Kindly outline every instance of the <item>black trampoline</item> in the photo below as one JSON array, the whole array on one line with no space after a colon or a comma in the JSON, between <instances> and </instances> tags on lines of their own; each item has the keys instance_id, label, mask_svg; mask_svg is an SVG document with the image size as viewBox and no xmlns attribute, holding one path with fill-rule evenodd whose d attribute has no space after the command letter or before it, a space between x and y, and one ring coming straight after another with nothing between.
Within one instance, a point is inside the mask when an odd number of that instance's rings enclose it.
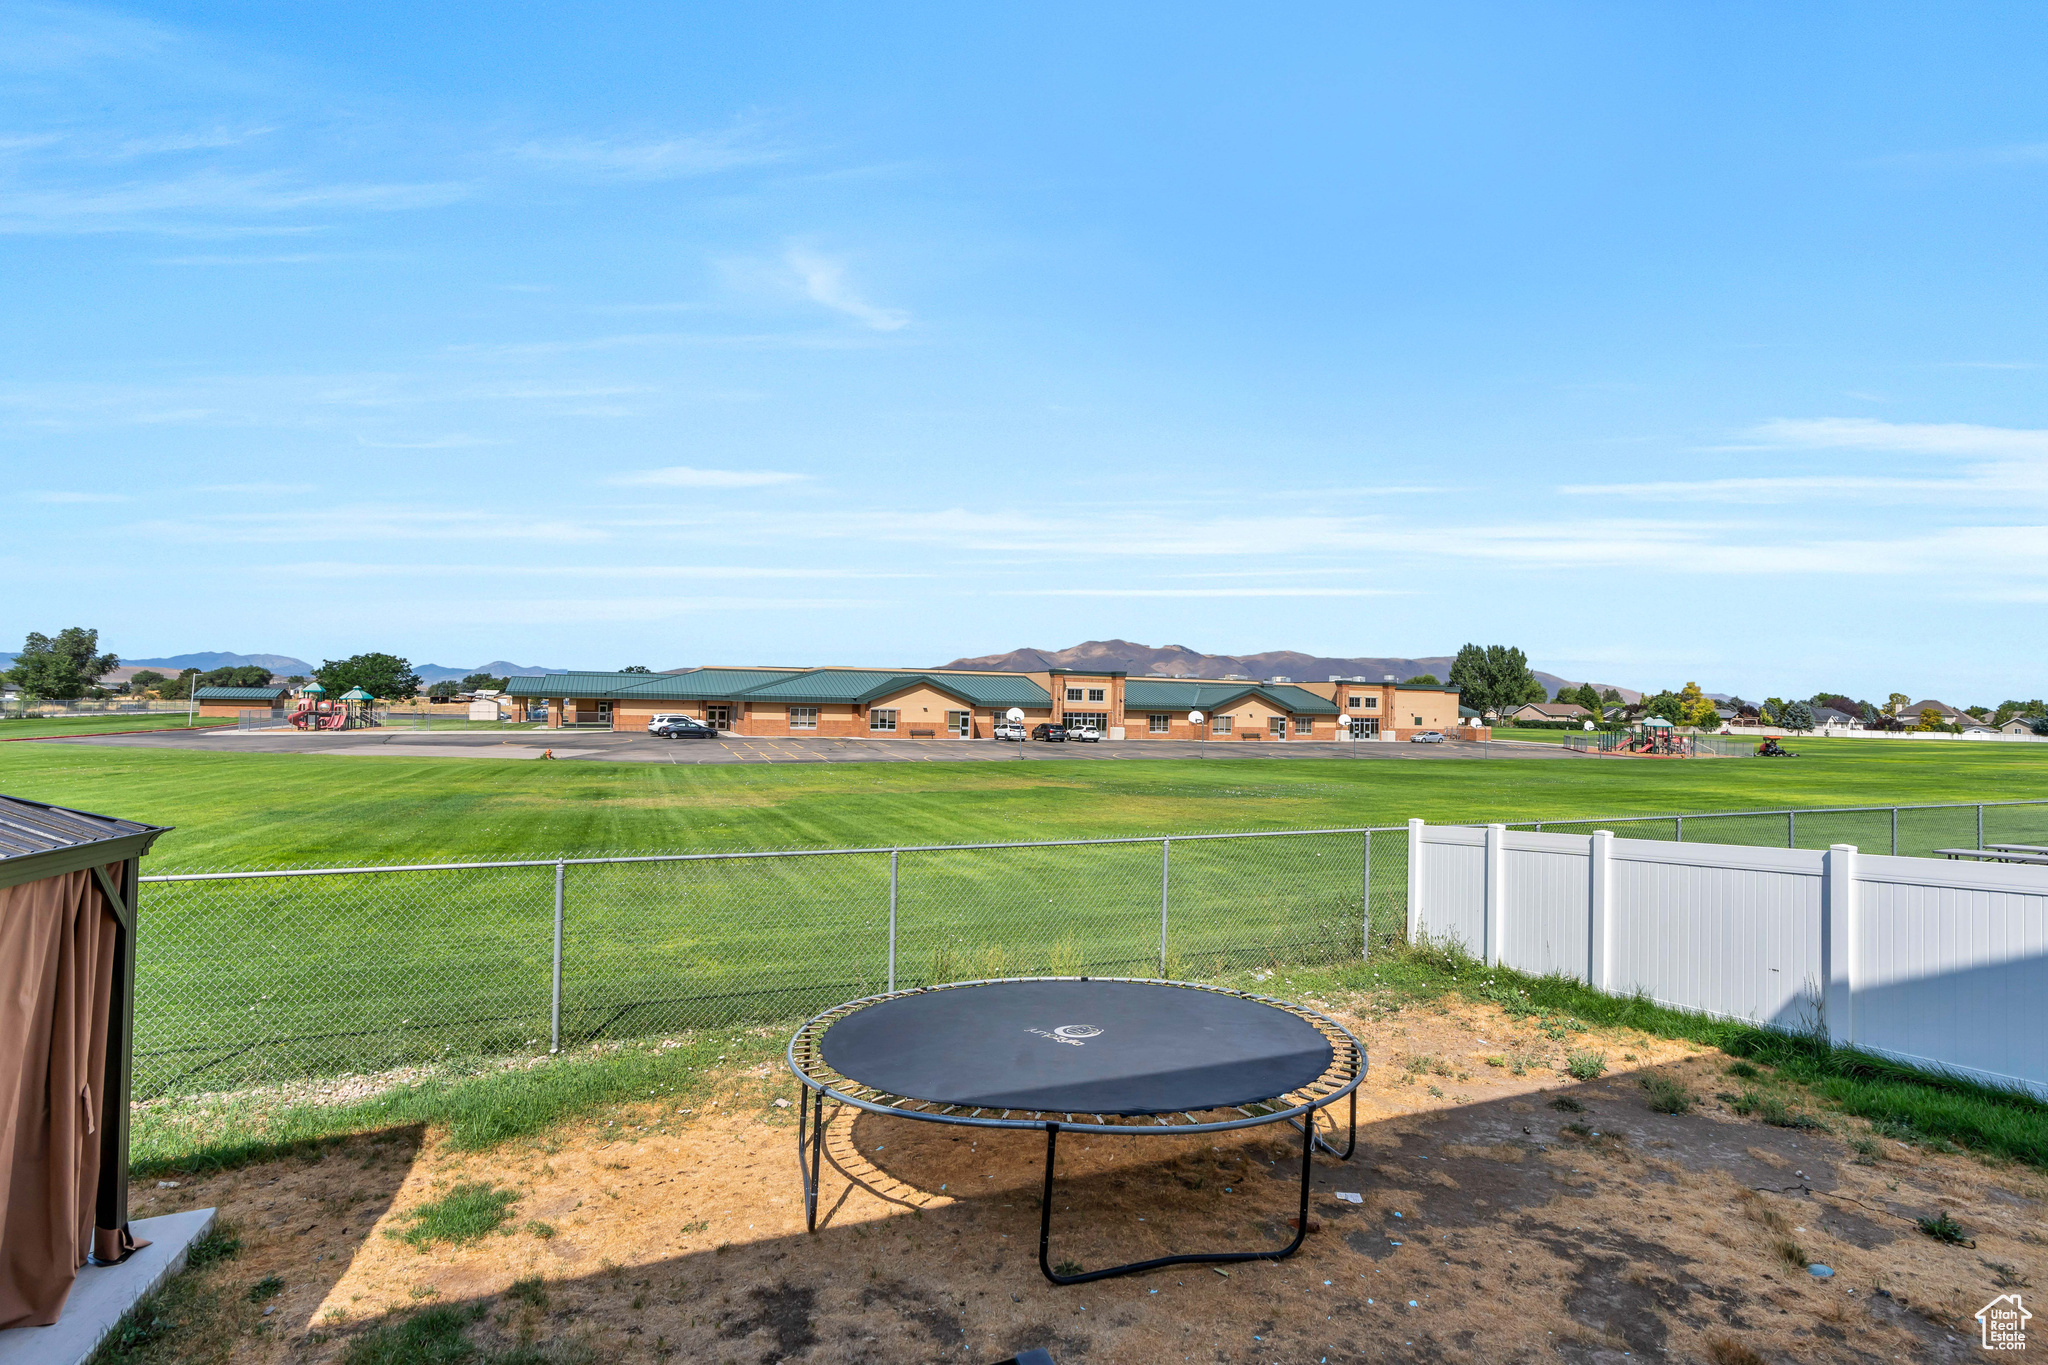
<instances>
[{"instance_id":1,"label":"black trampoline","mask_svg":"<svg viewBox=\"0 0 2048 1365\"><path fill-rule=\"evenodd\" d=\"M849 1002L812 1018L791 1038L788 1063L809 1091L799 1107L798 1151L808 1227L815 1231L826 1097L853 1108L941 1123L992 1128L1043 1129L1048 1137L1041 1207L1040 1268L1054 1284L1080 1283L1178 1263L1282 1259L1298 1249L1307 1231L1312 1154L1316 1147L1343 1161L1355 1152L1357 1091L1368 1063L1359 1041L1338 1023L1300 1006L1235 990L1161 980L1026 978L923 987ZM1139 1137L1217 1132L1290 1121L1303 1135L1300 1202L1294 1238L1286 1246L1262 1251L1178 1254L1069 1276L1054 1273L1049 1257L1054 1157L1060 1131ZM1342 1152L1317 1132L1317 1113L1349 1096L1349 1136Z\"/></svg>"}]
</instances>

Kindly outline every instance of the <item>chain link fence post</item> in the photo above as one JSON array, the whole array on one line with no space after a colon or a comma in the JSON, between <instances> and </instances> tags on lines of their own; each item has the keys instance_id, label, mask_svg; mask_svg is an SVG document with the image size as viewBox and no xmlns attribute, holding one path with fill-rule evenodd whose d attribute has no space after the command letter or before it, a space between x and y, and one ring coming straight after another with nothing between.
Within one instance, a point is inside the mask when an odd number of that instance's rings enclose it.
<instances>
[{"instance_id":1,"label":"chain link fence post","mask_svg":"<svg viewBox=\"0 0 2048 1365\"><path fill-rule=\"evenodd\" d=\"M1984 806L1980 803L1975 807L1976 821L1976 848L1981 851L1984 847Z\"/></svg>"},{"instance_id":2,"label":"chain link fence post","mask_svg":"<svg viewBox=\"0 0 2048 1365\"><path fill-rule=\"evenodd\" d=\"M1681 815L1674 817L1675 835L1675 841L1679 842L1683 842L1684 817Z\"/></svg>"},{"instance_id":3,"label":"chain link fence post","mask_svg":"<svg viewBox=\"0 0 2048 1365\"><path fill-rule=\"evenodd\" d=\"M898 878L900 849L891 849L890 856L887 988L892 994L896 988Z\"/></svg>"},{"instance_id":4,"label":"chain link fence post","mask_svg":"<svg viewBox=\"0 0 2048 1365\"><path fill-rule=\"evenodd\" d=\"M1899 812L1898 807L1894 806L1890 812L1891 835L1890 844L1890 851L1892 856L1898 856L1898 834Z\"/></svg>"},{"instance_id":5,"label":"chain link fence post","mask_svg":"<svg viewBox=\"0 0 2048 1365\"><path fill-rule=\"evenodd\" d=\"M1160 978L1166 980L1170 859L1171 839L1162 839L1162 843L1159 961Z\"/></svg>"},{"instance_id":6,"label":"chain link fence post","mask_svg":"<svg viewBox=\"0 0 2048 1365\"><path fill-rule=\"evenodd\" d=\"M1786 847L1790 849L1796 847L1796 813L1789 810L1786 814L1787 822L1787 842Z\"/></svg>"},{"instance_id":7,"label":"chain link fence post","mask_svg":"<svg viewBox=\"0 0 2048 1365\"><path fill-rule=\"evenodd\" d=\"M557 861L554 868L553 927L551 989L551 1054L559 1054L561 1050L561 1022L563 962L565 863Z\"/></svg>"},{"instance_id":8,"label":"chain link fence post","mask_svg":"<svg viewBox=\"0 0 2048 1365\"><path fill-rule=\"evenodd\" d=\"M1361 960L1370 959L1371 910L1371 831L1367 830L1362 835L1361 922Z\"/></svg>"}]
</instances>

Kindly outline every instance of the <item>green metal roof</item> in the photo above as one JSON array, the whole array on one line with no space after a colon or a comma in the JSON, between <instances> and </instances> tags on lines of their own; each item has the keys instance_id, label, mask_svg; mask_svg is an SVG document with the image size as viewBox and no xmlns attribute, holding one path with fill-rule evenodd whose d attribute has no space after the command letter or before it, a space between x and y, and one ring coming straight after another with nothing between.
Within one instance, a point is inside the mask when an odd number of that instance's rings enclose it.
<instances>
[{"instance_id":1,"label":"green metal roof","mask_svg":"<svg viewBox=\"0 0 2048 1365\"><path fill-rule=\"evenodd\" d=\"M374 695L360 686L355 686L342 694L339 700L348 701L370 701L375 700Z\"/></svg>"},{"instance_id":2,"label":"green metal roof","mask_svg":"<svg viewBox=\"0 0 2048 1365\"><path fill-rule=\"evenodd\" d=\"M754 700L805 703L862 704L924 683L975 706L1050 706L1050 696L1028 676L1013 674L961 674L849 669L759 669L703 668L668 674L572 673L509 679L506 691L509 696L524 697L673 701L690 700Z\"/></svg>"},{"instance_id":3,"label":"green metal roof","mask_svg":"<svg viewBox=\"0 0 2048 1365\"><path fill-rule=\"evenodd\" d=\"M229 687L203 686L195 689L194 696L197 701L274 701L285 694L289 689L282 687Z\"/></svg>"},{"instance_id":4,"label":"green metal roof","mask_svg":"<svg viewBox=\"0 0 2048 1365\"><path fill-rule=\"evenodd\" d=\"M1129 679L1125 692L1126 711L1164 711L1200 709L1210 713L1228 708L1247 696L1257 696L1280 710L1293 714L1324 715L1336 714L1338 709L1332 701L1297 686L1233 681L1161 679Z\"/></svg>"},{"instance_id":5,"label":"green metal roof","mask_svg":"<svg viewBox=\"0 0 2048 1365\"><path fill-rule=\"evenodd\" d=\"M652 675L623 675L631 681L614 691L606 693L552 693L548 695L604 696L616 699L653 700L729 700L751 695L754 689L798 675L799 670L712 668L699 668L680 673L668 673Z\"/></svg>"}]
</instances>

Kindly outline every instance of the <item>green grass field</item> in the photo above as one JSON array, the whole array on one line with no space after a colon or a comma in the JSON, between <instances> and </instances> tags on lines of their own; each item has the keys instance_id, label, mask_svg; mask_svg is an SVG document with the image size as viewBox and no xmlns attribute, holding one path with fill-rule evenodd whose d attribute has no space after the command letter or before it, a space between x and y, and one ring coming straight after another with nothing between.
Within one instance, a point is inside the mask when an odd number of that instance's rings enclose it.
<instances>
[{"instance_id":1,"label":"green grass field","mask_svg":"<svg viewBox=\"0 0 2048 1365\"><path fill-rule=\"evenodd\" d=\"M157 845L148 870L542 856L565 852L860 846L1392 824L1410 819L1531 821L1641 813L2048 798L2048 746L1921 745L1840 739L1804 741L1798 760L1253 760L692 766L194 753L53 744L0 744L0 792L177 827Z\"/></svg>"},{"instance_id":2,"label":"green grass field","mask_svg":"<svg viewBox=\"0 0 2048 1365\"><path fill-rule=\"evenodd\" d=\"M530 858L570 853L878 846L1398 824L1408 819L1529 821L1658 812L2048 797L2048 756L2031 748L1883 745L1809 742L1797 761L1252 760L693 766L196 753L55 744L0 745L0 791L173 826L144 870ZM550 1038L553 867L153 884L145 891L136 1074L139 1095L209 1090L438 1058L544 1051ZM889 961L890 857L878 852L833 857L570 867L564 874L563 1038L572 1043L784 1017L884 987ZM903 854L897 870L897 983L1042 972L1149 976L1159 970L1162 851L1157 843L1110 847ZM1176 844L1168 891L1168 973L1208 978L1258 964L1355 961L1365 941L1363 841L1353 835ZM1371 918L1376 941L1399 939L1405 916L1406 841L1374 839ZM1881 817L1811 817L1798 823L1799 844L1882 846ZM2048 843L2047 806L1997 811L1991 833ZM1781 843L1783 818L1727 823L1689 838ZM1914 845L1974 838L1974 812L1910 828ZM1618 830L1668 838L1669 824Z\"/></svg>"},{"instance_id":3,"label":"green grass field","mask_svg":"<svg viewBox=\"0 0 2048 1365\"><path fill-rule=\"evenodd\" d=\"M62 718L13 718L0 721L0 741L115 732L188 728L188 716L183 713L144 713L140 714ZM192 720L195 729L235 725L234 721L212 716Z\"/></svg>"}]
</instances>

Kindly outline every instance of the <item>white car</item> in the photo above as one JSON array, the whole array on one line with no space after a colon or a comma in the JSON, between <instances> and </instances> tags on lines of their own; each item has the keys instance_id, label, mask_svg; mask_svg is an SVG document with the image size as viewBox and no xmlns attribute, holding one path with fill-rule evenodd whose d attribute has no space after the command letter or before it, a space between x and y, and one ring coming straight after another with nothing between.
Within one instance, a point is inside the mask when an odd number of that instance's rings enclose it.
<instances>
[{"instance_id":1,"label":"white car","mask_svg":"<svg viewBox=\"0 0 2048 1365\"><path fill-rule=\"evenodd\" d=\"M1024 726L1020 722L1000 721L994 725L991 733L994 739L1021 742L1027 741L1027 733Z\"/></svg>"},{"instance_id":2,"label":"white car","mask_svg":"<svg viewBox=\"0 0 2048 1365\"><path fill-rule=\"evenodd\" d=\"M648 733L654 734L672 722L681 722L690 721L694 719L680 713L657 713L650 717L647 727Z\"/></svg>"},{"instance_id":3,"label":"white car","mask_svg":"<svg viewBox=\"0 0 2048 1365\"><path fill-rule=\"evenodd\" d=\"M1092 725L1084 725L1077 727L1069 728L1067 732L1067 739L1082 742L1100 742L1101 736L1098 730Z\"/></svg>"}]
</instances>

